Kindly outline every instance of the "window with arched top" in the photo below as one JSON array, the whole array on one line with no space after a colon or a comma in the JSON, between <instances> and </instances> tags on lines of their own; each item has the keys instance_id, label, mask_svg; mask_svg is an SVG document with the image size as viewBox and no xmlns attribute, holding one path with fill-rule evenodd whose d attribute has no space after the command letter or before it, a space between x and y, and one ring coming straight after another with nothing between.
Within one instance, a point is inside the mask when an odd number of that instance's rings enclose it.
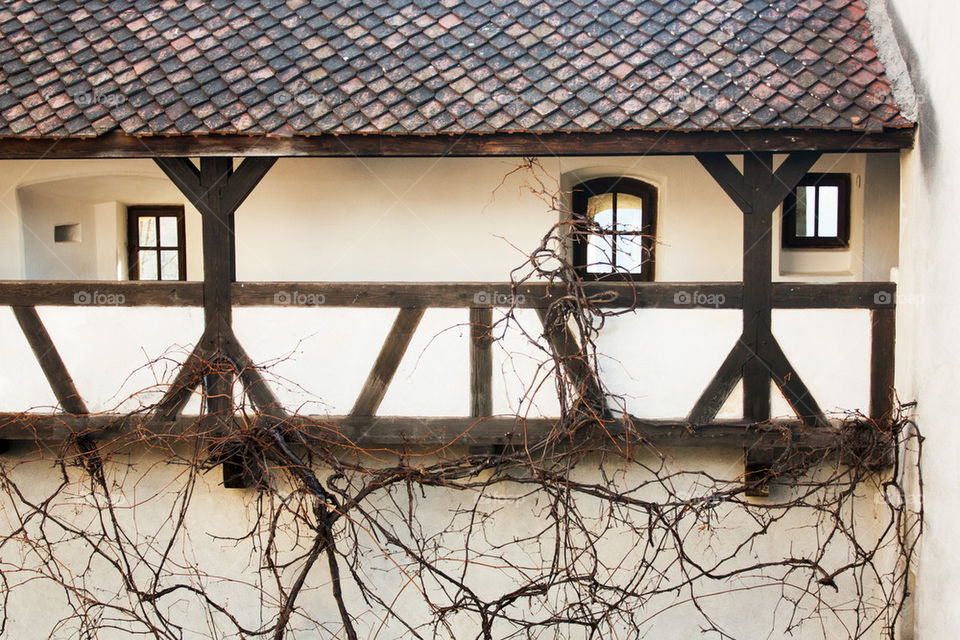
<instances>
[{"instance_id":1,"label":"window with arched top","mask_svg":"<svg viewBox=\"0 0 960 640\"><path fill-rule=\"evenodd\" d=\"M657 196L654 186L638 180L620 177L592 179L575 186L572 193L573 225L573 264L584 279L623 279L649 281L654 280L654 249Z\"/></svg>"}]
</instances>

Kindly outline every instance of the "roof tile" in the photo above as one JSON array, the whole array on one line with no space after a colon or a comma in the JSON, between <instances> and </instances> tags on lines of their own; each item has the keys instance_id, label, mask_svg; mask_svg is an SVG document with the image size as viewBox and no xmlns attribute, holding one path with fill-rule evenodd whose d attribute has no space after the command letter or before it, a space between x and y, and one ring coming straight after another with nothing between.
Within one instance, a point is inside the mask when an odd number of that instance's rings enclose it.
<instances>
[{"instance_id":1,"label":"roof tile","mask_svg":"<svg viewBox=\"0 0 960 640\"><path fill-rule=\"evenodd\" d=\"M225 133L266 133L289 136L328 133L452 133L510 131L603 131L641 127L722 130L786 126L865 130L910 124L899 112L869 32L862 0L709 0L584 3L579 0L472 0L460 3L431 0L397 4L372 0L305 0L294 5L270 0L236 0L223 11L204 3L192 8L172 3L134 11L127 3L78 2L69 4L23 0L0 7L0 136L91 136L117 129L133 135Z\"/></svg>"}]
</instances>

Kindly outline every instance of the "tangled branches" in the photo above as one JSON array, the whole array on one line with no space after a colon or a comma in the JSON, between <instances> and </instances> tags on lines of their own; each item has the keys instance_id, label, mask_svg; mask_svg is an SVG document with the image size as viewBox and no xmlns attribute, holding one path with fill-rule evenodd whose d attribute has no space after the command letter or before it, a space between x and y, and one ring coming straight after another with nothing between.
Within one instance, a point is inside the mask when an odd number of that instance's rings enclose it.
<instances>
[{"instance_id":1,"label":"tangled branches","mask_svg":"<svg viewBox=\"0 0 960 640\"><path fill-rule=\"evenodd\" d=\"M243 381L243 393L219 416L209 412L175 434L143 431L112 440L80 438L57 451L13 450L2 462L4 533L0 542L4 596L3 629L13 636L187 638L191 637L496 638L764 637L892 637L905 603L911 560L922 521L919 467L921 437L903 408L890 425L864 425L863 416L849 416L842 447L831 451L785 447L771 454L763 479L743 477L743 453L714 449L665 451L642 439L624 401L604 388L599 372L596 338L612 311L601 308L566 257L570 235L586 231L565 221L549 233L512 278L517 288L532 280L560 283L566 293L542 313L544 331L526 335L545 357L529 392L553 379L561 415L548 437L473 449L459 442L436 447L414 442L402 447L363 447L347 439L338 426L289 415L265 396L260 371L241 356L207 363L211 376L224 367ZM220 488L212 470L226 464L254 490L232 491ZM557 209L556 191L529 161L530 187ZM490 328L494 339L525 328L511 309ZM750 497L754 484L774 482L769 498ZM47 627L31 622L39 596Z\"/></svg>"}]
</instances>

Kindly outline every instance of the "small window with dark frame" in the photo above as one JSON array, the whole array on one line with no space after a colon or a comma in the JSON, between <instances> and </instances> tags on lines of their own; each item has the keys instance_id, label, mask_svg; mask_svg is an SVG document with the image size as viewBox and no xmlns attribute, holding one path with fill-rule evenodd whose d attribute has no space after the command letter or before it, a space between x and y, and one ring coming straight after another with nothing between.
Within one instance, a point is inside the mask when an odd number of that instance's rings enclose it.
<instances>
[{"instance_id":1,"label":"small window with dark frame","mask_svg":"<svg viewBox=\"0 0 960 640\"><path fill-rule=\"evenodd\" d=\"M654 239L656 216L656 191L653 186L635 179L616 177L590 180L574 187L572 197L574 218L573 237L573 253L574 265L584 279L620 279L652 281L654 276Z\"/></svg>"},{"instance_id":2,"label":"small window with dark frame","mask_svg":"<svg viewBox=\"0 0 960 640\"><path fill-rule=\"evenodd\" d=\"M785 198L783 205L782 236L782 248L792 248L840 249L848 247L850 223L850 178L849 174L829 173L808 173L794 191Z\"/></svg>"},{"instance_id":3,"label":"small window with dark frame","mask_svg":"<svg viewBox=\"0 0 960 640\"><path fill-rule=\"evenodd\" d=\"M127 208L128 216L128 271L130 280L161 280L165 281L186 280L186 261L184 208L180 206L132 206Z\"/></svg>"}]
</instances>

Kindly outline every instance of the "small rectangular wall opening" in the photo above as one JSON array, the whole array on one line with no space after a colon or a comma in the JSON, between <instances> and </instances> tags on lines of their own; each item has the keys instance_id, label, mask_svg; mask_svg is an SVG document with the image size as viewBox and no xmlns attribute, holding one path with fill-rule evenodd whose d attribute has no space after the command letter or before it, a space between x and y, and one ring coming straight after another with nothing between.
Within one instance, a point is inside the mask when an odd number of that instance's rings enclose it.
<instances>
[{"instance_id":1,"label":"small rectangular wall opening","mask_svg":"<svg viewBox=\"0 0 960 640\"><path fill-rule=\"evenodd\" d=\"M54 225L54 239L55 243L75 243L81 241L81 227L79 223L71 223L73 224Z\"/></svg>"}]
</instances>

